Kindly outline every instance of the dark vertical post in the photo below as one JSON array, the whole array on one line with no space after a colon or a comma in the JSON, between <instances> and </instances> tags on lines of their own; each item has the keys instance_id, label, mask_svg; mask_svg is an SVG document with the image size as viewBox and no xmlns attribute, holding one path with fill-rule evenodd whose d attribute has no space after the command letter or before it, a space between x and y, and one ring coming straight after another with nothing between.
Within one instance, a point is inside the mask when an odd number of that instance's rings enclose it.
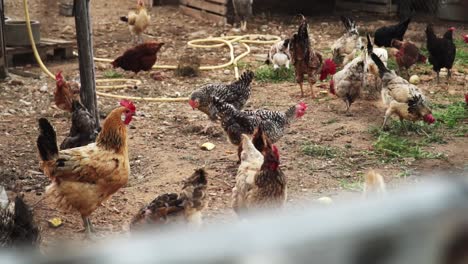
<instances>
[{"instance_id":1,"label":"dark vertical post","mask_svg":"<svg viewBox=\"0 0 468 264\"><path fill-rule=\"evenodd\" d=\"M7 65L5 44L4 33L4 22L5 18L4 13L4 1L0 0L0 79L5 79L7 76Z\"/></svg>"},{"instance_id":2,"label":"dark vertical post","mask_svg":"<svg viewBox=\"0 0 468 264\"><path fill-rule=\"evenodd\" d=\"M74 0L74 8L76 31L77 42L79 57L79 64L81 87L80 96L82 102L91 114L94 114L96 122L96 127L99 127L99 115L97 105L95 74L95 68L94 61L91 22L89 10L89 0Z\"/></svg>"}]
</instances>

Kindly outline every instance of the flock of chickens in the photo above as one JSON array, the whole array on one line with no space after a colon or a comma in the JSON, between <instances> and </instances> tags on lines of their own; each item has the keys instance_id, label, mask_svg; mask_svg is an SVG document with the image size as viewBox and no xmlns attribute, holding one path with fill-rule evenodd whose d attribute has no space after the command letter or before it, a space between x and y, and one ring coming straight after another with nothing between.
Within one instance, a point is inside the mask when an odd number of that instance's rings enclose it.
<instances>
[{"instance_id":1,"label":"flock of chickens","mask_svg":"<svg viewBox=\"0 0 468 264\"><path fill-rule=\"evenodd\" d=\"M109 113L100 127L79 99L79 88L65 81L60 71L56 76L55 104L58 108L71 113L71 128L69 134L59 146L55 130L47 119L40 117L37 145L42 171L52 182L47 188L47 195L53 198L57 207L79 211L87 235L91 236L95 231L89 216L103 203L127 183L130 170L127 129L137 108L131 101L122 100L119 106ZM297 32L290 38L273 45L267 59L277 67L294 65L296 80L304 97L302 85L306 74L314 97L313 87L317 79L324 80L331 74L330 92L345 101L347 113L351 105L359 96L364 85L373 81L381 87L383 100L387 108L383 126L391 115L396 115L402 120L435 122L425 96L419 88L387 68L388 50L373 45L397 48L395 56L401 71L426 60L414 44L403 39L411 19L395 25L378 28L374 35L374 44L367 34L367 46L363 45L356 23L351 18L341 17L347 32L332 44L333 58L324 60L321 54L312 48L306 19L302 16ZM212 122L219 122L230 142L238 148L239 165L236 177L236 184L232 191L232 207L238 215L243 216L259 208L281 208L286 201L287 179L280 166L280 154L275 144L283 137L288 126L306 113L307 105L301 101L282 112L262 109L243 110L251 95L251 85L255 74L248 70L235 82L228 84L219 83L206 85L192 92L188 102L191 107L205 113ZM199 227L202 223L202 210L206 205L207 172L201 167L183 182L180 193L162 194L140 210L130 221L131 230L164 226L168 223L180 222ZM33 223L31 212L20 198L10 202L3 187L0 191L0 245L36 244L40 238L40 232ZM449 78L456 52L452 36L453 28L449 29L442 38L435 35L432 26L428 25L426 31L429 60L438 76L440 68L447 68ZM164 43L146 42L128 50L113 62L112 66L135 72L149 71L156 61L157 54ZM140 41L149 19L142 1L138 0L138 10L120 19L127 22L134 38ZM373 191L382 192L385 188L381 175L371 171L366 176L366 192ZM337 66L342 66L341 71L336 71Z\"/></svg>"}]
</instances>

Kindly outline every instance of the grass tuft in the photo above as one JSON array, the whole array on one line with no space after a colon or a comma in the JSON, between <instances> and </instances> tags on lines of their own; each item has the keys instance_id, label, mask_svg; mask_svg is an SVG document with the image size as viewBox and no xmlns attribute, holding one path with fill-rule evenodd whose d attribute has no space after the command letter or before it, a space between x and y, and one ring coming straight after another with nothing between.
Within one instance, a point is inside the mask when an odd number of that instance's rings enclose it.
<instances>
[{"instance_id":1,"label":"grass tuft","mask_svg":"<svg viewBox=\"0 0 468 264\"><path fill-rule=\"evenodd\" d=\"M302 148L302 152L306 155L314 157L331 158L333 158L337 156L338 150L330 146L324 146L316 144L309 143L305 143Z\"/></svg>"},{"instance_id":2,"label":"grass tuft","mask_svg":"<svg viewBox=\"0 0 468 264\"><path fill-rule=\"evenodd\" d=\"M273 67L266 65L265 65L258 67L255 73L255 79L259 82L279 83L284 82L295 82L295 79L294 70L292 66L289 70L284 67L279 68L281 69L274 70Z\"/></svg>"}]
</instances>

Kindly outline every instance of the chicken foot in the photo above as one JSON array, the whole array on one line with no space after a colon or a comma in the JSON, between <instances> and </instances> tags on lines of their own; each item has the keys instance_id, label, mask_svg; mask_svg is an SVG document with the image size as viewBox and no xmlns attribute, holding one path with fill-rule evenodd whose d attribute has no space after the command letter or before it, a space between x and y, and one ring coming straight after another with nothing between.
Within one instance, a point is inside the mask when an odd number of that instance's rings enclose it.
<instances>
[{"instance_id":1,"label":"chicken foot","mask_svg":"<svg viewBox=\"0 0 468 264\"><path fill-rule=\"evenodd\" d=\"M96 232L96 231L89 218L89 217L82 216L83 224L84 228L83 232L84 232L86 237L89 238L93 238L93 237Z\"/></svg>"},{"instance_id":2,"label":"chicken foot","mask_svg":"<svg viewBox=\"0 0 468 264\"><path fill-rule=\"evenodd\" d=\"M301 97L304 97L303 84L303 82L299 82L299 84L301 91Z\"/></svg>"},{"instance_id":3,"label":"chicken foot","mask_svg":"<svg viewBox=\"0 0 468 264\"><path fill-rule=\"evenodd\" d=\"M241 26L241 31L246 31L247 29L247 21L243 20L245 21L242 21L240 22Z\"/></svg>"},{"instance_id":4,"label":"chicken foot","mask_svg":"<svg viewBox=\"0 0 468 264\"><path fill-rule=\"evenodd\" d=\"M312 98L316 98L316 95L314 91L314 87L315 81L313 81L309 80L310 90L311 88L311 94Z\"/></svg>"}]
</instances>

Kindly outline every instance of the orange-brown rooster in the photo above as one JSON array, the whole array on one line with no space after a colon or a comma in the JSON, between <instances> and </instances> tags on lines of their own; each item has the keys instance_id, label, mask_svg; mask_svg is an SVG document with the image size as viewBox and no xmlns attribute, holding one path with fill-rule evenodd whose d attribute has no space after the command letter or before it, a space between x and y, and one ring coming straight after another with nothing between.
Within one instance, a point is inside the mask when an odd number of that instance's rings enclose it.
<instances>
[{"instance_id":1,"label":"orange-brown rooster","mask_svg":"<svg viewBox=\"0 0 468 264\"><path fill-rule=\"evenodd\" d=\"M290 42L290 48L291 60L295 68L295 76L296 80L300 87L301 91L301 96L304 97L303 87L304 75L307 74L309 83L311 88L312 97L314 98L315 94L313 88L314 83L315 84L317 75L322 67L323 60L322 55L318 52L313 50L311 46L309 37L308 28L308 24L304 16L302 16L302 21L298 29L298 32L293 35Z\"/></svg>"},{"instance_id":2,"label":"orange-brown rooster","mask_svg":"<svg viewBox=\"0 0 468 264\"><path fill-rule=\"evenodd\" d=\"M41 161L40 165L46 175L51 179L52 183L47 188L47 194L55 199L59 207L76 210L80 213L84 223L85 231L88 236L95 232L89 218L92 212L113 194L127 183L130 170L129 162L127 136L127 126L131 121L136 109L132 102L126 100L122 100L119 107L113 110L107 117L102 125L102 129L94 143L81 147L58 151L56 133L47 119L43 118L39 119L40 134L37 140L37 145Z\"/></svg>"},{"instance_id":3,"label":"orange-brown rooster","mask_svg":"<svg viewBox=\"0 0 468 264\"><path fill-rule=\"evenodd\" d=\"M420 52L419 48L413 43L409 41L400 41L394 38L391 43L394 48L398 49L398 51L395 55L396 60L400 73L404 68L409 78L409 68L416 63L425 63L427 58L422 54Z\"/></svg>"},{"instance_id":4,"label":"orange-brown rooster","mask_svg":"<svg viewBox=\"0 0 468 264\"><path fill-rule=\"evenodd\" d=\"M56 74L56 88L54 92L54 99L55 103L58 108L68 112L72 112L72 103L74 99L79 100L79 94L80 92L79 87L72 87L72 84L70 82L66 82L63 77L61 71Z\"/></svg>"}]
</instances>

